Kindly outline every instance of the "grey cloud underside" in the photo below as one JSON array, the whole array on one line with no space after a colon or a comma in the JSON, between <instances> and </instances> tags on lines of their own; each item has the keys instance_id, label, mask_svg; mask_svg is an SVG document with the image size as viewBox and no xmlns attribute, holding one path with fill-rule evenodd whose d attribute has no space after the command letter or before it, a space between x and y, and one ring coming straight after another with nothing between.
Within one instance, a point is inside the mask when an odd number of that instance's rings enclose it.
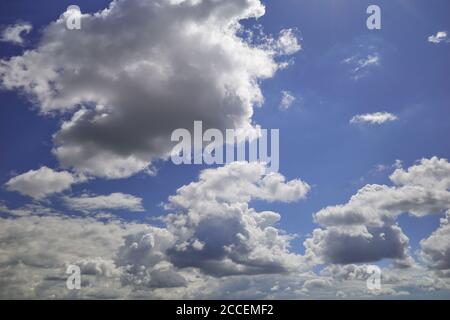
<instances>
[{"instance_id":1,"label":"grey cloud underside","mask_svg":"<svg viewBox=\"0 0 450 320\"><path fill-rule=\"evenodd\" d=\"M197 272L195 268L177 269L166 263L161 263L159 250L163 249L165 236L161 229L152 229L143 225L110 221L106 224L92 219L66 219L59 217L43 217L13 220L6 222L8 230L15 230L13 237L11 232L2 232L2 262L0 270L1 298L55 298L122 299L126 298L187 299L235 298L240 299L269 298L352 298L373 297L373 293L369 292L364 288L367 277L366 267L347 265L344 269L333 265L321 274L303 273L225 276L218 278ZM383 271L383 292L381 296L392 296L408 294L405 290L449 290L450 284L448 280L436 278L421 270L387 270ZM82 268L82 291L70 291L65 288L65 266L68 262L76 263ZM153 235L161 244L146 240L149 234ZM127 250L135 243L133 253Z\"/></svg>"},{"instance_id":2,"label":"grey cloud underside","mask_svg":"<svg viewBox=\"0 0 450 320\"><path fill-rule=\"evenodd\" d=\"M258 212L248 206L251 199L259 199L267 201L294 201L305 197L310 188L307 184L299 180L286 181L280 174L274 173L266 174L262 165L255 163L236 162L221 168L203 171L198 181L179 189L176 195L170 197L168 207L176 209L183 213L166 217L168 228L177 238L177 244L168 251L168 255L174 265L181 267L196 267L208 274L219 276L238 274L253 274L286 272L301 267L301 257L289 252L289 242L293 238L275 227L281 216L274 212ZM285 192L268 192L281 189Z\"/></svg>"},{"instance_id":3,"label":"grey cloud underside","mask_svg":"<svg viewBox=\"0 0 450 320\"><path fill-rule=\"evenodd\" d=\"M367 185L358 191L346 204L328 207L321 210L314 215L315 220L324 227L314 230L312 236L305 241L306 255L309 260L319 262L344 264L374 262L387 258L392 259L400 267L410 267L414 263L409 252L409 239L396 223L397 217L405 212L418 217L433 214L442 214L450 208L450 165L447 160L434 157L430 159L423 159L417 164L407 169L399 168L389 177L395 186L377 185ZM422 247L427 250L428 254L424 253L427 263L431 267L445 265L449 248L445 241L435 252L432 248L436 248L436 239L440 239L448 227L444 225L428 239L422 241ZM431 244L429 249L426 244Z\"/></svg>"},{"instance_id":4,"label":"grey cloud underside","mask_svg":"<svg viewBox=\"0 0 450 320\"><path fill-rule=\"evenodd\" d=\"M313 233L314 241L319 241L319 245L313 245L309 242L306 242L306 246L309 250L313 251L316 256L324 257L325 263L342 264L362 263L375 262L384 259L404 259L407 257L408 239L402 232L398 226L385 226L381 228L371 228L364 232L347 232L338 228L330 228L324 231L322 230Z\"/></svg>"}]
</instances>

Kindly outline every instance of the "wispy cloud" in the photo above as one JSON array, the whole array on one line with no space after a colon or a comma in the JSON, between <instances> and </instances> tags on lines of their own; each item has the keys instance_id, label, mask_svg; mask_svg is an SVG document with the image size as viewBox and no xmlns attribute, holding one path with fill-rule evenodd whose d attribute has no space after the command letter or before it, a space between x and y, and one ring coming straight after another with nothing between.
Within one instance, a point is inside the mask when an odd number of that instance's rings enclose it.
<instances>
[{"instance_id":1,"label":"wispy cloud","mask_svg":"<svg viewBox=\"0 0 450 320\"><path fill-rule=\"evenodd\" d=\"M86 195L79 197L65 197L64 200L65 204L70 208L79 211L88 212L98 210L105 210L109 209L114 210L120 209L127 210L134 212L140 212L144 211L142 204L142 199L129 194L117 193L113 193L105 196L92 196Z\"/></svg>"},{"instance_id":2,"label":"wispy cloud","mask_svg":"<svg viewBox=\"0 0 450 320\"><path fill-rule=\"evenodd\" d=\"M281 100L279 107L281 110L285 110L289 109L296 100L296 99L291 92L287 91L282 91L281 94L282 95Z\"/></svg>"},{"instance_id":3,"label":"wispy cloud","mask_svg":"<svg viewBox=\"0 0 450 320\"><path fill-rule=\"evenodd\" d=\"M357 115L351 118L350 123L353 124L369 123L372 124L382 124L386 122L389 122L398 120L397 116L391 113L385 112L375 112L377 113L373 113Z\"/></svg>"},{"instance_id":4,"label":"wispy cloud","mask_svg":"<svg viewBox=\"0 0 450 320\"><path fill-rule=\"evenodd\" d=\"M18 23L18 24L10 26L3 30L2 35L1 33L0 41L6 42L10 42L16 44L23 44L24 42L23 37L22 39L22 34L25 33L27 34L31 32L33 26L29 23Z\"/></svg>"},{"instance_id":5,"label":"wispy cloud","mask_svg":"<svg viewBox=\"0 0 450 320\"><path fill-rule=\"evenodd\" d=\"M380 56L377 52L370 54L365 56L357 55L347 58L342 61L343 64L349 64L352 68L351 72L353 80L357 80L367 75L370 69L380 65Z\"/></svg>"}]
</instances>

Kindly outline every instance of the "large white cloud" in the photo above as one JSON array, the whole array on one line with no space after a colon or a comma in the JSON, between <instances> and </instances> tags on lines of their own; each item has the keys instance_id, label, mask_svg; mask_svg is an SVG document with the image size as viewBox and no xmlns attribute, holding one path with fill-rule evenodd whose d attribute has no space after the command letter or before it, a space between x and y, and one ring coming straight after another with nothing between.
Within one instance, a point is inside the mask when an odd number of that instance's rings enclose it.
<instances>
[{"instance_id":1,"label":"large white cloud","mask_svg":"<svg viewBox=\"0 0 450 320\"><path fill-rule=\"evenodd\" d=\"M397 186L404 186L408 185L424 187L433 190L448 190L450 187L450 164L447 159L441 159L437 157L433 157L429 159L422 159L417 165L411 166L408 170L398 169L389 177Z\"/></svg>"},{"instance_id":2,"label":"large white cloud","mask_svg":"<svg viewBox=\"0 0 450 320\"><path fill-rule=\"evenodd\" d=\"M272 77L282 64L276 61L279 54L293 54L301 48L290 29L281 32L279 40L270 38L263 44L246 41L239 36L242 30L239 20L260 17L264 14L264 7L259 0L181 1L159 0L114 0L108 9L92 14L83 14L81 30L67 30L64 16L43 30L43 36L37 48L26 51L23 55L0 61L0 81L3 88L23 90L43 113L76 111L70 119L66 120L54 139L54 152L63 166L94 175L110 178L126 177L147 168L151 160L167 156L171 148L170 135L173 130L179 128L191 129L195 120L203 120L204 128L237 128L252 129L253 107L263 103L263 97L259 84L260 80Z\"/></svg>"},{"instance_id":3,"label":"large white cloud","mask_svg":"<svg viewBox=\"0 0 450 320\"><path fill-rule=\"evenodd\" d=\"M278 173L267 173L266 168L263 164L254 162L250 163L246 162L234 162L223 167L203 170L200 175L198 182L194 182L179 189L176 195L170 197L170 204L174 205L178 207L187 208L200 205L204 202L244 202L248 203L251 199L259 199L271 202L276 201L280 201L289 202L304 198L310 190L310 186L306 182L296 179L286 182L285 177Z\"/></svg>"},{"instance_id":4,"label":"large white cloud","mask_svg":"<svg viewBox=\"0 0 450 320\"><path fill-rule=\"evenodd\" d=\"M318 223L331 226L348 225L382 226L387 221L392 221L399 215L403 213L409 213L419 217L425 215L445 212L450 206L450 194L448 190L450 186L450 165L447 160L434 157L430 159L422 159L419 164L412 166L406 170L402 168L397 169L390 177L395 186L377 185L367 185L362 188L344 205L331 206L323 209L315 214L315 218Z\"/></svg>"}]
</instances>

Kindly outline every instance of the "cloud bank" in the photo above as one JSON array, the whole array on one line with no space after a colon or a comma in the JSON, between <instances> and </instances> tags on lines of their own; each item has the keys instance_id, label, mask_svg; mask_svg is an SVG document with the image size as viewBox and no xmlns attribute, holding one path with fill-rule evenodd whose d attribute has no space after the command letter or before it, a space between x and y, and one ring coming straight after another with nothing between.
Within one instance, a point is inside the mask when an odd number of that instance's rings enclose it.
<instances>
[{"instance_id":1,"label":"cloud bank","mask_svg":"<svg viewBox=\"0 0 450 320\"><path fill-rule=\"evenodd\" d=\"M303 199L309 191L309 185L298 179L288 181L278 173L266 173L262 164L242 162L233 163L220 168L203 170L196 181L181 187L169 198L164 206L169 213L161 218L162 225L158 227L140 222L123 221L112 216L101 217L89 216L85 217L67 216L57 212L45 212L43 208L29 208L12 210L0 204L0 210L7 215L0 217L0 297L5 298L152 298L156 299L255 298L348 298L402 296L416 292L443 291L450 289L449 275L448 216L441 219L441 226L432 234L421 242L420 256L424 263L414 261L409 251L409 240L396 222L398 215L406 212L418 216L448 211L450 204L450 165L446 159L432 158L423 160L407 169L399 168L390 176L393 186L365 186L346 204L324 208L315 214L315 220L321 225L304 242L305 254L295 253L292 249L295 237L276 226L282 218L279 212L258 211L251 207L252 200L291 202ZM389 259L395 263L383 269L383 286L381 291L369 292L365 283L368 277L367 263L375 263L383 259ZM70 263L80 266L82 273L82 290L67 291L65 269ZM106 198L90 196L80 203L74 202L84 210L103 208L113 201L99 201ZM314 265L324 265L319 273L310 271ZM128 211L139 205L139 199L128 207Z\"/></svg>"}]
</instances>

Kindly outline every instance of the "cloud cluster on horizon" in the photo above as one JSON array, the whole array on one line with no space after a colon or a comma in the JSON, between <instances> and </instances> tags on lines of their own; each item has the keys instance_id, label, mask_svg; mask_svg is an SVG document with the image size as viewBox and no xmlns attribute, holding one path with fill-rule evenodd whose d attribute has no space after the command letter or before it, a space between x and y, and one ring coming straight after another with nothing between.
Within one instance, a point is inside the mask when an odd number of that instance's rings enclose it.
<instances>
[{"instance_id":1,"label":"cloud cluster on horizon","mask_svg":"<svg viewBox=\"0 0 450 320\"><path fill-rule=\"evenodd\" d=\"M56 290L60 283L54 288L48 278L61 276L67 264L80 264L83 274L120 278L120 286L138 289L185 287L190 280L184 276L185 270L195 269L199 276L204 275L214 277L287 273L302 269L302 257L289 251L290 242L294 237L275 227L281 217L279 213L268 211L259 212L249 206L251 200L292 202L304 198L310 189L308 184L300 180L287 181L279 173L266 173L264 165L256 163L236 162L220 168L203 170L198 181L182 187L165 204L166 209L174 212L162 217L165 227L156 227L146 224L121 221L114 218L102 221L91 217L71 217L61 214L39 216L32 213L13 218L14 211L0 207L9 217L0 219L2 268L0 268L1 293L3 297L27 297L31 294L47 298L48 292L40 293L40 289ZM107 209L115 207L114 198L125 210L142 211L140 200L129 196L114 194L108 197L94 197L64 198L73 210ZM40 284L26 294L28 283L16 282L18 276L34 278ZM6 277L7 273L11 274L14 270L20 273L13 277Z\"/></svg>"},{"instance_id":2,"label":"cloud cluster on horizon","mask_svg":"<svg viewBox=\"0 0 450 320\"><path fill-rule=\"evenodd\" d=\"M396 218L405 211L418 217L448 211L450 207L450 165L446 159L425 159L407 169L399 168L391 175L392 187L372 185L365 186L346 204L324 208L313 216L320 226L304 242L305 254L294 253L291 242L296 238L276 226L282 215L272 211L258 211L250 206L252 200L291 202L305 198L310 189L308 184L298 179L289 181L277 173L266 173L263 166L257 163L237 162L221 167L202 171L197 181L179 188L163 207L171 213L160 218L163 226L121 220L114 216L102 217L89 216L84 218L57 213L39 215L27 208L18 211L10 210L4 205L0 208L7 216L0 219L0 247L2 263L0 270L1 296L5 298L164 298L223 297L226 291L225 284L232 287L235 298L274 297L294 298L311 297L347 297L407 295L417 290L450 290L447 276L450 271L448 232L448 217L443 219L439 228L428 238L421 242L420 261L410 256L408 239L396 222ZM365 289L366 265L388 258L395 264L384 269L383 291L369 292ZM65 289L64 269L69 264L79 264L85 279L82 290L75 292ZM75 209L89 209L108 202L92 197L82 197L73 203ZM318 265L325 266L319 274L313 273L311 268Z\"/></svg>"}]
</instances>

